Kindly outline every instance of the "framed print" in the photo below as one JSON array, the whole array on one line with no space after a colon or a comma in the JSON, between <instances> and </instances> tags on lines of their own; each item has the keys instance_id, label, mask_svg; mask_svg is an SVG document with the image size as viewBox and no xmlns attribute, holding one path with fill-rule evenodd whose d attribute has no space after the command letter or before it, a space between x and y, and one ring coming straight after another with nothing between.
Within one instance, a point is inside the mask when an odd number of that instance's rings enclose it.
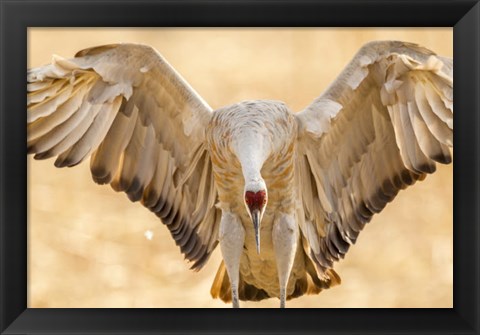
<instances>
[{"instance_id":1,"label":"framed print","mask_svg":"<svg viewBox=\"0 0 480 335\"><path fill-rule=\"evenodd\" d=\"M223 333L329 332L478 333L478 232L478 135L478 41L479 4L473 1L453 2L420 1L416 3L374 2L257 2L117 2L2 2L2 112L1 229L2 299L1 331L6 334L70 332ZM346 257L335 266L343 285L315 294L286 301L287 310L265 309L216 309L232 306L209 296L220 273L225 277L217 285L229 284L227 272L231 271L223 249L224 270L219 245L195 249L196 241L185 240L180 251L171 237L193 236L188 225L168 231L155 216L120 193L91 182L89 160L72 169L55 169L50 161L34 161L26 155L25 100L25 63L29 69L48 64L53 53L68 59L81 49L109 43L143 43L155 47L213 109L251 99L283 100L295 113L307 107L339 74L361 46L373 40L394 40L415 42L443 56L454 57L455 149L454 165L437 165L436 173L402 193L380 214L375 216ZM251 295L261 302L240 302L240 307L278 307L278 299L262 300L272 292L240 288L240 300ZM337 238L352 239L347 230L331 237L331 247L340 252L342 245ZM269 242L252 235L252 248L269 251ZM118 47L80 52L87 59ZM29 91L35 86L36 72L27 74ZM331 287L338 278L329 271L324 279ZM28 153L44 155L27 139ZM54 58L65 69L72 69L76 64ZM189 273L190 266L205 265L200 273ZM306 250L316 250L314 240L308 240ZM131 199L136 197L131 185L125 188ZM314 129L310 118L302 124L308 129ZM287 298L306 293L298 294L296 285ZM245 190L245 207L251 211L248 198ZM112 67L116 60L111 57L105 64ZM235 294L228 286L221 294ZM181 250L192 263L185 263ZM78 73L94 68L86 65ZM178 203L178 212L187 205ZM374 212L372 201L367 208ZM143 74L153 70L141 68ZM306 219L310 209L305 205ZM275 201L274 191L268 196ZM317 260L320 265L329 260Z\"/></svg>"}]
</instances>

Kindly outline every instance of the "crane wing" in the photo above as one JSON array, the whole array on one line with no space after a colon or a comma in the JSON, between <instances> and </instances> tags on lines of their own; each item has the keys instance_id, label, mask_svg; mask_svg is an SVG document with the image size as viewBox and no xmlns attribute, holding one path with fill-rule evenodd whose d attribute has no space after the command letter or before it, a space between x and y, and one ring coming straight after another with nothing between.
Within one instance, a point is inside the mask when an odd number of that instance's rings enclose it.
<instances>
[{"instance_id":1,"label":"crane wing","mask_svg":"<svg viewBox=\"0 0 480 335\"><path fill-rule=\"evenodd\" d=\"M393 41L389 42L373 42L365 45L326 91L304 110L296 115L300 130L296 166L297 184L302 205L299 210L301 231L308 242L309 252L321 271L330 268L334 262L343 257L362 229L375 213L379 213L401 190L434 172L436 168L435 162L451 163L450 148L453 144L453 97L452 60L437 56L429 50L413 44Z\"/></svg>"},{"instance_id":2,"label":"crane wing","mask_svg":"<svg viewBox=\"0 0 480 335\"><path fill-rule=\"evenodd\" d=\"M177 72L153 49L147 46L132 44L121 44L96 47L81 51L72 59L54 58L52 64L29 70L27 76L27 151L37 159L56 157L55 167L75 166L90 156L91 177L99 184L110 184L114 190L125 192L131 201L139 201L157 215L168 228L180 249L187 259L194 262L192 268L198 269L202 267L217 244L218 227L221 213L214 206L217 194L213 181L211 162L205 146L205 129L212 115L211 109Z\"/></svg>"}]
</instances>

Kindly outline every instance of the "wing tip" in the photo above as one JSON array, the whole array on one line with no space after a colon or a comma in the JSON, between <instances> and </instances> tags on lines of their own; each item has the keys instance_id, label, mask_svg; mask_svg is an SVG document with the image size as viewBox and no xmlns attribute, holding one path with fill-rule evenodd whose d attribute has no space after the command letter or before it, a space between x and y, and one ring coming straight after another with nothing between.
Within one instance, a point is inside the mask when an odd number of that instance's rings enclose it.
<instances>
[{"instance_id":1,"label":"wing tip","mask_svg":"<svg viewBox=\"0 0 480 335\"><path fill-rule=\"evenodd\" d=\"M433 156L432 159L437 162L443 164L449 164L452 162L452 158L450 154L446 155L442 152Z\"/></svg>"}]
</instances>

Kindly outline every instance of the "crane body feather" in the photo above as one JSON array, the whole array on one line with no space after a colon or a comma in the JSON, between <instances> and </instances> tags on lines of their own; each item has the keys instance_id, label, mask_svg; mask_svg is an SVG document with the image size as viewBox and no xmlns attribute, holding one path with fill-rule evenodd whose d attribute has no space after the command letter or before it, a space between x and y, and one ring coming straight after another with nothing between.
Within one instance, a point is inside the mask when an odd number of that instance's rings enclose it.
<instances>
[{"instance_id":1,"label":"crane body feather","mask_svg":"<svg viewBox=\"0 0 480 335\"><path fill-rule=\"evenodd\" d=\"M295 220L298 205L296 194L297 190L294 182L297 129L297 124L292 113L284 103L277 101L245 101L216 111L206 131L207 142L213 164L213 171L218 193L218 206L224 212L230 213L238 218L245 231L244 245L239 268L241 281L250 288L240 294L240 298L246 300L257 300L263 297L279 297L280 289L278 278L277 259L274 249L274 230L284 216L292 216L294 224L292 228L297 234L297 248L287 288L287 297L291 297L301 295L314 286L313 281L320 282L314 271L307 273L305 264L312 262L304 252L298 225ZM243 196L246 185L261 179L265 182L268 193L268 203L261 224L261 253L256 252L254 230L244 204Z\"/></svg>"}]
</instances>

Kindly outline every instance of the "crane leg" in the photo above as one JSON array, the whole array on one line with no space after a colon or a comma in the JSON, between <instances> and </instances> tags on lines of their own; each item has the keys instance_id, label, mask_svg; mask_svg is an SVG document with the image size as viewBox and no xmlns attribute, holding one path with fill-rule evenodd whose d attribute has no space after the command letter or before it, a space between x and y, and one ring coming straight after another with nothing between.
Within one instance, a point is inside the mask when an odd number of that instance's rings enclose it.
<instances>
[{"instance_id":1,"label":"crane leg","mask_svg":"<svg viewBox=\"0 0 480 335\"><path fill-rule=\"evenodd\" d=\"M286 292L288 282L294 261L297 246L298 236L298 228L294 216L292 215L281 214L280 217L276 218L273 228L273 243L276 260L280 291L280 308L285 308Z\"/></svg>"},{"instance_id":2,"label":"crane leg","mask_svg":"<svg viewBox=\"0 0 480 335\"><path fill-rule=\"evenodd\" d=\"M240 259L243 251L245 232L240 220L237 216L229 212L223 212L220 224L219 235L219 239L222 255L230 281L232 297L232 307L239 308L239 297L238 293L239 279L239 273Z\"/></svg>"}]
</instances>

